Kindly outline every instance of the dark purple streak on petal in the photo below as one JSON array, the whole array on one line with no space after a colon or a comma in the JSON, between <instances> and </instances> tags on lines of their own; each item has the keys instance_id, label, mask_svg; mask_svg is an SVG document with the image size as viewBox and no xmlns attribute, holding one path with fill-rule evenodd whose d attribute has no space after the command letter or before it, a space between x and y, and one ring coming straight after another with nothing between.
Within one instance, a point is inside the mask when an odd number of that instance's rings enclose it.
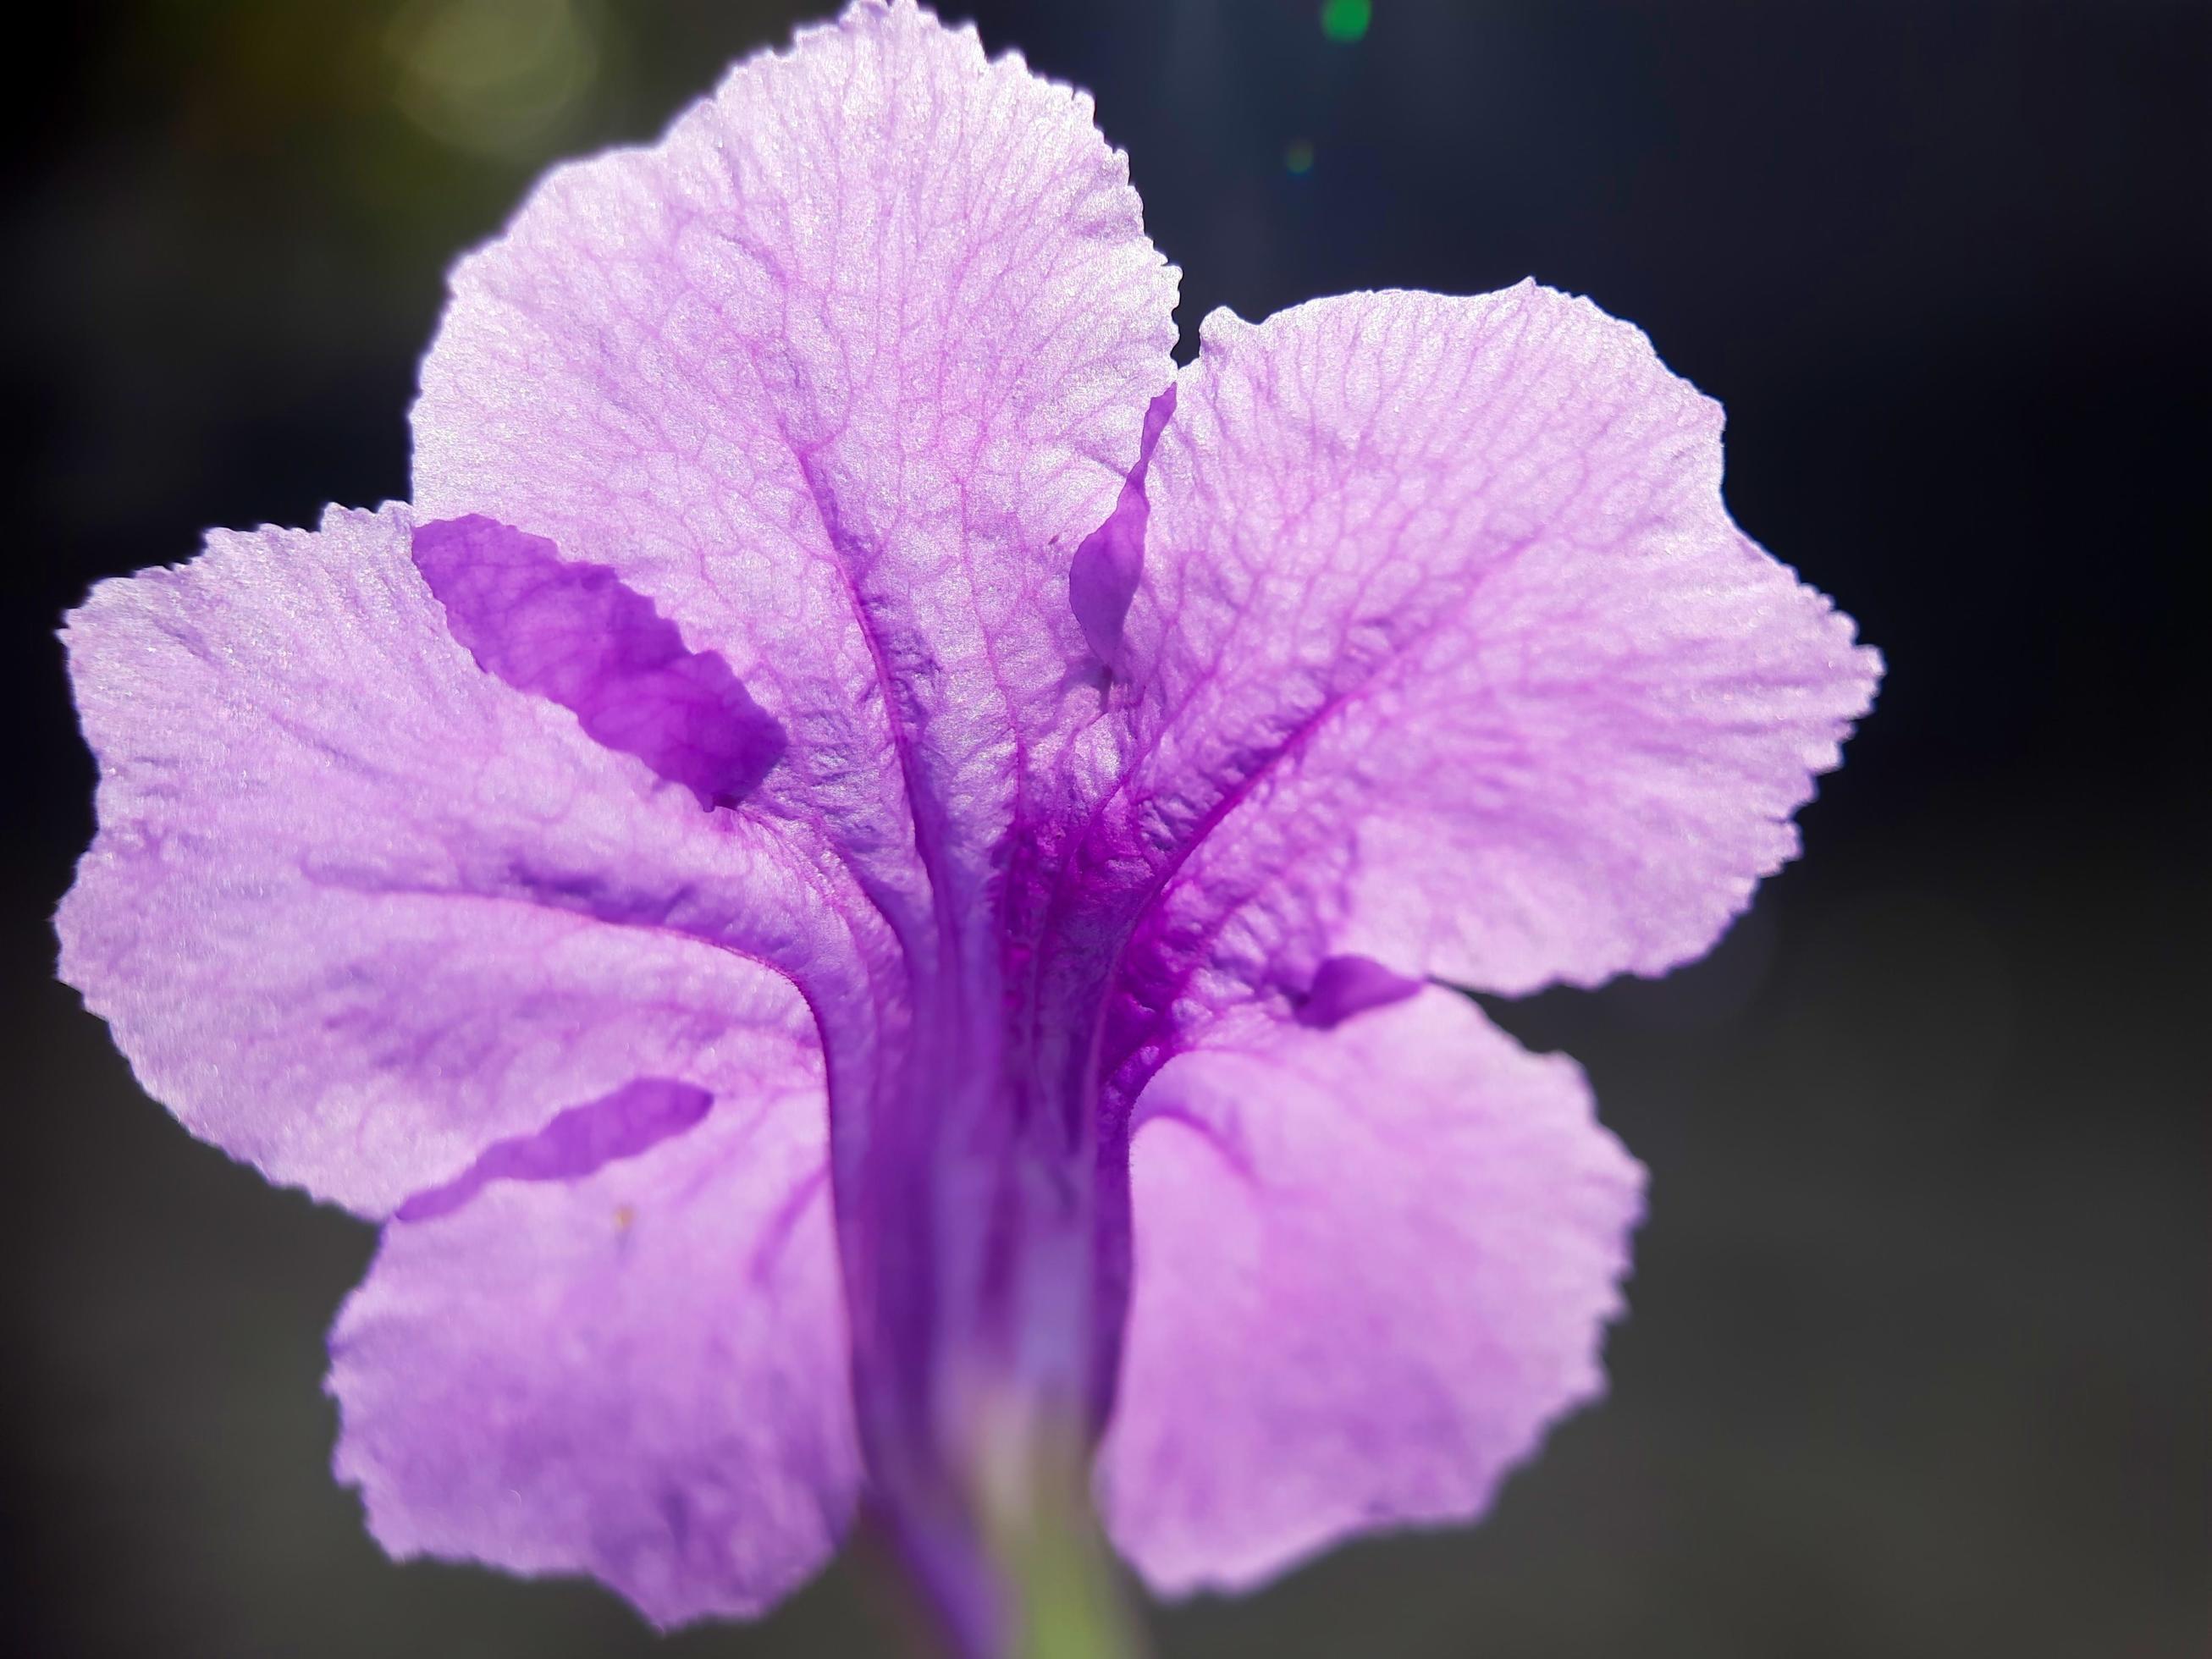
<instances>
[{"instance_id":1,"label":"dark purple streak on petal","mask_svg":"<svg viewBox=\"0 0 2212 1659\"><path fill-rule=\"evenodd\" d=\"M551 541L473 515L417 526L413 533L414 562L447 613L453 635L486 672L516 689L547 697L571 710L594 740L643 761L659 775L690 788L704 809L735 805L750 793L785 750L782 726L757 706L718 653L688 651L677 627L605 566L564 562Z\"/></svg>"},{"instance_id":2,"label":"dark purple streak on petal","mask_svg":"<svg viewBox=\"0 0 2212 1659\"><path fill-rule=\"evenodd\" d=\"M1070 604L1090 648L1109 669L1117 665L1123 624L1141 574L1149 506L1146 492L1146 477L1152 453L1175 409L1176 390L1172 384L1150 403L1143 424L1139 456L1125 483L1113 513L1076 550L1069 572Z\"/></svg>"},{"instance_id":3,"label":"dark purple streak on petal","mask_svg":"<svg viewBox=\"0 0 2212 1659\"><path fill-rule=\"evenodd\" d=\"M561 1111L536 1134L499 1141L489 1147L467 1170L452 1181L409 1197L393 1214L402 1223L430 1219L459 1209L493 1181L548 1182L575 1179L588 1175L611 1162L636 1156L697 1124L708 1113L714 1097L705 1089L665 1079L638 1079L596 1100Z\"/></svg>"},{"instance_id":4,"label":"dark purple streak on petal","mask_svg":"<svg viewBox=\"0 0 2212 1659\"><path fill-rule=\"evenodd\" d=\"M1423 988L1424 981L1399 975L1373 959L1352 954L1327 957L1319 966L1309 992L1295 1012L1299 1024L1326 1030L1359 1013L1405 1000Z\"/></svg>"}]
</instances>

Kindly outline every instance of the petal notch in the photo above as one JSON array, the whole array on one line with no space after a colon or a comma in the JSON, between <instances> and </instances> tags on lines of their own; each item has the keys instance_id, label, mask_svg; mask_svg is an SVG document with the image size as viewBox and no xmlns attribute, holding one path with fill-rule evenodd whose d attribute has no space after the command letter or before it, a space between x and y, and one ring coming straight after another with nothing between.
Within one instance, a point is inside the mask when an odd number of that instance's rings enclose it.
<instances>
[{"instance_id":1,"label":"petal notch","mask_svg":"<svg viewBox=\"0 0 2212 1659\"><path fill-rule=\"evenodd\" d=\"M668 1079L645 1078L635 1081L597 1100L562 1110L534 1135L507 1139L490 1146L461 1176L411 1196L394 1213L399 1222L431 1219L459 1209L494 1181L544 1182L582 1177L616 1160L635 1157L696 1124L710 1108L714 1098L707 1091Z\"/></svg>"},{"instance_id":2,"label":"petal notch","mask_svg":"<svg viewBox=\"0 0 2212 1659\"><path fill-rule=\"evenodd\" d=\"M1151 457L1175 407L1176 388L1171 386L1151 402L1145 418L1139 454L1109 518L1079 546L1072 562L1069 580L1069 601L1090 649L1110 669L1117 664L1124 621L1142 572L1146 530L1150 514L1145 483Z\"/></svg>"},{"instance_id":3,"label":"petal notch","mask_svg":"<svg viewBox=\"0 0 2212 1659\"><path fill-rule=\"evenodd\" d=\"M1423 989L1424 981L1398 974L1370 957L1344 955L1328 957L1320 963L1304 999L1297 1006L1296 1017L1300 1024L1320 1030L1330 1030L1358 1014L1407 1000Z\"/></svg>"},{"instance_id":4,"label":"petal notch","mask_svg":"<svg viewBox=\"0 0 2212 1659\"><path fill-rule=\"evenodd\" d=\"M516 689L544 696L571 710L593 739L641 760L662 777L689 787L704 809L734 806L748 795L785 750L782 726L757 706L718 653L688 651L676 626L605 566L564 562L553 543L479 515L417 525L413 538L414 561L449 618L455 636L485 671Z\"/></svg>"}]
</instances>

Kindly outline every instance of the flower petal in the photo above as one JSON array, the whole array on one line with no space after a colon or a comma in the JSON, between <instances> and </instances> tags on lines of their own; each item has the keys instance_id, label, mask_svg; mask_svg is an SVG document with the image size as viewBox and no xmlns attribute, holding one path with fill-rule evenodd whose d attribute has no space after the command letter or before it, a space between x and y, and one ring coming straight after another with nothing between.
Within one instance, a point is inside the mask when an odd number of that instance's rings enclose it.
<instances>
[{"instance_id":1,"label":"flower petal","mask_svg":"<svg viewBox=\"0 0 2212 1659\"><path fill-rule=\"evenodd\" d=\"M793 748L762 795L774 809L818 822L911 938L933 887L939 917L982 917L979 897L1025 774L1082 704L1077 669L1087 654L1066 586L1073 550L1107 517L1137 452L1147 402L1170 381L1176 276L1146 240L1124 160L1094 130L1089 97L1032 76L1015 57L987 63L972 29L948 30L906 0L859 0L837 25L801 31L789 53L749 59L651 149L613 153L550 175L499 241L460 264L415 412L415 498L424 516L482 513L558 543L565 557L610 567L677 623L694 649L714 649L790 729Z\"/></svg>"},{"instance_id":2,"label":"flower petal","mask_svg":"<svg viewBox=\"0 0 2212 1659\"><path fill-rule=\"evenodd\" d=\"M411 560L410 517L396 507L377 514L331 511L319 532L216 533L192 563L100 585L66 634L81 717L100 764L99 835L58 916L63 974L106 1018L145 1085L193 1130L283 1181L372 1214L461 1173L495 1140L533 1133L558 1111L650 1075L741 1099L816 1043L806 1006L790 981L755 958L774 958L825 1000L848 994L855 923L761 826L735 814L708 815L635 759L597 744L559 703L511 689L471 661Z\"/></svg>"},{"instance_id":3,"label":"flower petal","mask_svg":"<svg viewBox=\"0 0 2212 1659\"><path fill-rule=\"evenodd\" d=\"M1296 1001L1327 957L1366 955L1396 970L1505 993L1664 969L1701 953L1798 843L1790 820L1869 700L1880 665L1841 615L1736 530L1721 502L1720 410L1663 368L1642 334L1584 302L1528 284L1477 299L1391 292L1313 302L1253 326L1217 312L1149 468L1146 569L1124 626L1131 775L1094 840L1133 847L1156 894L1126 970L1122 1054L1162 1042L1162 1026L1262 989Z\"/></svg>"},{"instance_id":4,"label":"flower petal","mask_svg":"<svg viewBox=\"0 0 2212 1659\"><path fill-rule=\"evenodd\" d=\"M331 1387L343 1415L336 1472L362 1489L372 1531L393 1555L474 1559L524 1573L592 1573L624 1593L658 1624L758 1613L821 1566L850 1521L860 1482L845 1334L824 1170L826 1127L818 1081L799 1069L779 1092L720 1101L690 1130L574 1181L492 1182L437 1219L391 1223L375 1264L333 1330Z\"/></svg>"},{"instance_id":5,"label":"flower petal","mask_svg":"<svg viewBox=\"0 0 2212 1659\"><path fill-rule=\"evenodd\" d=\"M1628 1261L1627 1235L1640 1214L1641 1170L1595 1121L1580 1069L1565 1057L1529 1055L1456 993L1434 988L1322 1032L1246 1013L1160 1070L1139 1101L1132 1155L1135 1271L1118 1401L1099 1458L1101 1507L1115 1542L1162 1593L1249 1586L1346 1534L1382 1526L1471 1519L1556 1418L1601 1391L1598 1345Z\"/></svg>"}]
</instances>

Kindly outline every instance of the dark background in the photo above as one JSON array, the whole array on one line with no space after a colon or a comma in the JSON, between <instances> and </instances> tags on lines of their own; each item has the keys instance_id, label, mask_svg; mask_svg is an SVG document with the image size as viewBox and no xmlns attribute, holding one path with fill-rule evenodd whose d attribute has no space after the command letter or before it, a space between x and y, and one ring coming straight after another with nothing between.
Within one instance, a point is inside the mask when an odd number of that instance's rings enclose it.
<instances>
[{"instance_id":1,"label":"dark background","mask_svg":"<svg viewBox=\"0 0 2212 1659\"><path fill-rule=\"evenodd\" d=\"M2200 613L2176 589L2208 550L2212 7L2150 0L1453 4L1378 0L1364 40L1331 43L1309 3L1046 0L978 7L987 42L1091 88L1185 283L1184 335L1217 303L1250 315L1363 284L1481 291L1533 273L1645 325L1668 361L1729 407L1729 499L1741 523L1852 611L1892 663L1881 707L1804 821L1809 848L1711 960L1666 982L1546 996L1505 1016L1529 1041L1575 1052L1655 1184L1609 1402L1567 1425L1480 1528L1358 1544L1249 1601L1202 1602L1159 1620L1167 1656L2201 1656L2212 1618L2212 1251L2207 1251L2207 830ZM4 653L7 1133L0 1167L0 1634L30 1656L720 1656L877 1652L883 1632L862 1573L847 1563L758 1629L707 1628L659 1644L608 1594L381 1559L325 1468L334 1419L319 1391L324 1325L369 1255L369 1230L235 1169L150 1104L52 967L46 918L89 831L88 784L49 630L92 578L190 556L205 525L311 524L321 505L404 495L406 403L452 255L493 232L545 159L654 132L732 57L781 34L800 7L683 1L422 0L409 4L145 0L65 9L64 40L14 50L0 336L9 470Z\"/></svg>"}]
</instances>

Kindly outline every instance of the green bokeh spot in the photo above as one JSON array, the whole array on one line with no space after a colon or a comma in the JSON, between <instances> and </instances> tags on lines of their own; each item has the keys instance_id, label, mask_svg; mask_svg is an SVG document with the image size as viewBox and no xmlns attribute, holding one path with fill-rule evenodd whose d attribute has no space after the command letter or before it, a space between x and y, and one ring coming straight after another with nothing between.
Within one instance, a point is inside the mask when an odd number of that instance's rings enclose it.
<instances>
[{"instance_id":1,"label":"green bokeh spot","mask_svg":"<svg viewBox=\"0 0 2212 1659\"><path fill-rule=\"evenodd\" d=\"M1372 16L1372 0L1324 0L1320 15L1322 33L1331 41L1344 44L1357 43L1368 33Z\"/></svg>"}]
</instances>

